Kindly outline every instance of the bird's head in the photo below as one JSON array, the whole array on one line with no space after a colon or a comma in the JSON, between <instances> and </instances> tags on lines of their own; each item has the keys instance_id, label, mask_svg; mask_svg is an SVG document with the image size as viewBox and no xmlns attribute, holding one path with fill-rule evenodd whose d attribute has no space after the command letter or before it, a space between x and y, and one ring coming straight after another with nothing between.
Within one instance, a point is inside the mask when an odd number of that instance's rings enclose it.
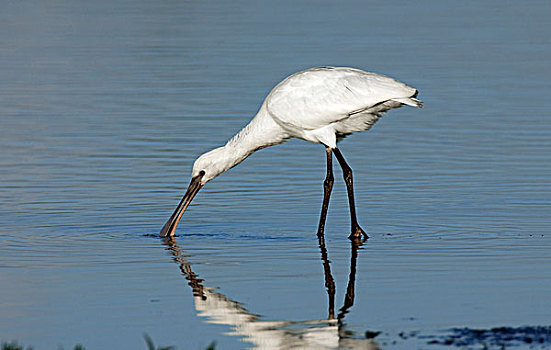
<instances>
[{"instance_id":1,"label":"bird's head","mask_svg":"<svg viewBox=\"0 0 551 350\"><path fill-rule=\"evenodd\" d=\"M173 236L177 226L183 214L195 196L206 183L227 170L232 166L228 161L226 155L227 152L223 146L201 155L195 162L193 166L191 181L185 194L174 212L162 229L160 234L163 237Z\"/></svg>"},{"instance_id":2,"label":"bird's head","mask_svg":"<svg viewBox=\"0 0 551 350\"><path fill-rule=\"evenodd\" d=\"M194 163L192 173L192 179L200 176L200 182L201 186L205 185L208 182L229 169L226 155L226 151L224 147L219 147L208 152L198 157Z\"/></svg>"},{"instance_id":3,"label":"bird's head","mask_svg":"<svg viewBox=\"0 0 551 350\"><path fill-rule=\"evenodd\" d=\"M177 226L183 214L195 196L204 185L208 182L237 164L247 156L240 155L226 147L219 147L204 154L197 158L193 166L191 181L185 194L172 215L160 232L160 236L167 237L174 235Z\"/></svg>"}]
</instances>

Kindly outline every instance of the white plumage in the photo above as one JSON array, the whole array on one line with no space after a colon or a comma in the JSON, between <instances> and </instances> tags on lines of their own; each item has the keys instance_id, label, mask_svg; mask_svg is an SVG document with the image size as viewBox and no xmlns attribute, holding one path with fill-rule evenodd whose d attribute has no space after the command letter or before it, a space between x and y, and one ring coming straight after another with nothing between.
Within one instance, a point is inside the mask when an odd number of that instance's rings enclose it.
<instances>
[{"instance_id":1,"label":"white plumage","mask_svg":"<svg viewBox=\"0 0 551 350\"><path fill-rule=\"evenodd\" d=\"M357 238L363 235L367 237L356 222L352 186L352 173L337 147L337 142L349 134L370 129L385 111L405 105L422 107L422 102L415 98L419 91L389 77L352 68L342 67L318 67L296 73L286 78L273 88L250 123L240 131L222 147L217 148L200 156L193 165L191 184L176 210L161 231L161 236L169 236L173 235L181 216L195 195L204 184L241 162L256 150L281 143L292 137L323 144L327 148L328 162L328 175L325 182L325 193L319 230L323 230L329 197L332 186L332 168L331 159L333 151L343 170L348 189L352 224L352 237Z\"/></svg>"},{"instance_id":2,"label":"white plumage","mask_svg":"<svg viewBox=\"0 0 551 350\"><path fill-rule=\"evenodd\" d=\"M322 143L332 148L336 147L335 134L345 134L367 130L378 118L377 114L398 106L402 103L416 105L420 102L411 99L416 94L416 90L391 78L351 68L320 67L307 70L290 76L275 87L266 99L265 105L270 116L282 126L291 128L294 132L293 137L303 138L309 141ZM311 138L326 136L325 129L332 130L334 134L327 139L317 140ZM392 104L383 106L380 104L391 101L400 103L395 106Z\"/></svg>"}]
</instances>

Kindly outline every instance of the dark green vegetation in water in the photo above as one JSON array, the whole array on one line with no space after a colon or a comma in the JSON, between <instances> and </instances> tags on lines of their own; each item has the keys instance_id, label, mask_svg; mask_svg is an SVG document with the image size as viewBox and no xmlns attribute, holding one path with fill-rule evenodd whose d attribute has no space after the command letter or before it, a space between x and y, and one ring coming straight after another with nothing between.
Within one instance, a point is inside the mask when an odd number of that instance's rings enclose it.
<instances>
[{"instance_id":1,"label":"dark green vegetation in water","mask_svg":"<svg viewBox=\"0 0 551 350\"><path fill-rule=\"evenodd\" d=\"M31 346L26 347L23 345L19 345L18 341L12 341L8 343L2 343L1 348L3 350L32 350L35 349ZM85 350L85 347L79 344L78 344L74 346L73 350ZM62 349L64 348L60 347L58 348Z\"/></svg>"},{"instance_id":2,"label":"dark green vegetation in water","mask_svg":"<svg viewBox=\"0 0 551 350\"><path fill-rule=\"evenodd\" d=\"M551 348L551 326L536 326L534 327L528 326L522 327L500 327L487 330L482 329L460 328L455 328L450 330L450 334L445 335L429 341L428 344L438 344L447 345L459 348L468 348L477 346L481 346L488 349L499 348L503 349L511 347L528 346L535 348L543 349Z\"/></svg>"},{"instance_id":3,"label":"dark green vegetation in water","mask_svg":"<svg viewBox=\"0 0 551 350\"><path fill-rule=\"evenodd\" d=\"M443 345L451 348L470 349L505 349L512 348L551 349L551 326L525 326L521 327L498 327L490 329L454 328L446 332L442 335L424 335L417 332L402 332L398 334L397 339L384 340L380 343L384 348L388 345L395 345L402 341L415 340L421 340L428 345ZM147 350L177 350L177 346L161 346L157 347L152 339L149 335L144 334L144 339L147 346ZM8 343L2 343L1 350L32 350L33 346L25 347L19 344L15 341ZM368 331L365 338L375 338L382 333ZM216 350L216 342L213 341L204 350ZM74 346L74 350L85 350L84 346L78 344Z\"/></svg>"}]
</instances>

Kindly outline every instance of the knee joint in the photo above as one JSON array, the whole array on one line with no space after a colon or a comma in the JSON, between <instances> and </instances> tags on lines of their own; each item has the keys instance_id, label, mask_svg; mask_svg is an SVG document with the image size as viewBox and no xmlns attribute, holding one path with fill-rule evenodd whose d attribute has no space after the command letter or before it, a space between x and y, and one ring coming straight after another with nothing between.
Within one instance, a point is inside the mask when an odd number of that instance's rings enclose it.
<instances>
[{"instance_id":1,"label":"knee joint","mask_svg":"<svg viewBox=\"0 0 551 350\"><path fill-rule=\"evenodd\" d=\"M346 168L345 170L344 168L343 175L344 179L347 184L352 184L353 180L353 174L351 169L350 168Z\"/></svg>"},{"instance_id":2,"label":"knee joint","mask_svg":"<svg viewBox=\"0 0 551 350\"><path fill-rule=\"evenodd\" d=\"M324 187L328 188L332 188L334 181L334 180L333 176L329 176L331 177L327 177L324 181Z\"/></svg>"}]
</instances>

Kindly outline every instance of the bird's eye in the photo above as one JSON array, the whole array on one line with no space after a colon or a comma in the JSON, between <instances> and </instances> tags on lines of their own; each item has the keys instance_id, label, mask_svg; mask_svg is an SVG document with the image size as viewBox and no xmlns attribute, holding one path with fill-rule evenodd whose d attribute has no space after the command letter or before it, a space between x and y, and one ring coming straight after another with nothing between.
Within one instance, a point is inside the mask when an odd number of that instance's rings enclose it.
<instances>
[{"instance_id":1,"label":"bird's eye","mask_svg":"<svg viewBox=\"0 0 551 350\"><path fill-rule=\"evenodd\" d=\"M203 170L202 169L199 173L200 176L204 176L205 175L205 171Z\"/></svg>"}]
</instances>

